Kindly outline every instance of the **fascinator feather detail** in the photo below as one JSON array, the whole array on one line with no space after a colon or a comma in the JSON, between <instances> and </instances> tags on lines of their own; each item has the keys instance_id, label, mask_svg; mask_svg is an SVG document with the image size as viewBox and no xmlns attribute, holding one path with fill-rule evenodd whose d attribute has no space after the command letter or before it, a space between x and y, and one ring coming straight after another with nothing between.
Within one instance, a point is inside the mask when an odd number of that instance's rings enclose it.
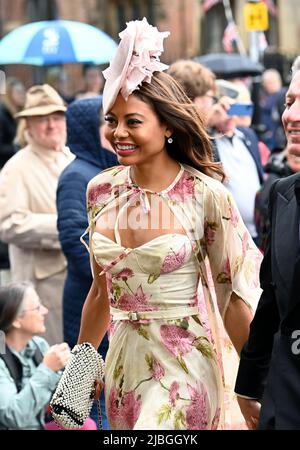
<instances>
[{"instance_id":1,"label":"fascinator feather detail","mask_svg":"<svg viewBox=\"0 0 300 450\"><path fill-rule=\"evenodd\" d=\"M149 24L145 17L140 21L131 21L127 23L127 27L119 35L121 40L114 57L107 69L102 72L106 81L103 93L103 108L105 115L111 108L120 92L126 101L131 93L135 90L144 82L150 83L154 72L167 70L168 66L160 62L159 57L163 51L163 40L169 36L170 32L159 32L157 28Z\"/></svg>"}]
</instances>

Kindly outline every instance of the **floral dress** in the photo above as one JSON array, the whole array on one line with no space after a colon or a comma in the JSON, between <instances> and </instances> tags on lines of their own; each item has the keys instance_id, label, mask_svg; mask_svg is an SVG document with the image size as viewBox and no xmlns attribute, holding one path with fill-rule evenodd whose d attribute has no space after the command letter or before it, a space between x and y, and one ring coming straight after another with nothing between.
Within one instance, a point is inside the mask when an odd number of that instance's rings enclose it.
<instances>
[{"instance_id":1,"label":"floral dress","mask_svg":"<svg viewBox=\"0 0 300 450\"><path fill-rule=\"evenodd\" d=\"M90 238L90 251L99 265L99 272L106 275L111 314L111 324L109 332L109 348L106 359L105 389L107 413L110 429L195 430L224 428L224 381L219 329L217 316L223 318L233 291L248 304L250 308L255 308L260 294L258 275L261 257L241 219L230 193L217 181L188 166L181 165L180 171L171 185L162 192L156 193L139 188L130 180L130 167L115 167L101 173L89 183L87 194ZM119 231L121 214L137 202L142 205L144 215L149 215L152 207L148 196L158 196L180 223L184 232L165 232L135 248L123 247ZM107 219L105 212L115 210L114 239L108 237L96 226Z\"/></svg>"}]
</instances>

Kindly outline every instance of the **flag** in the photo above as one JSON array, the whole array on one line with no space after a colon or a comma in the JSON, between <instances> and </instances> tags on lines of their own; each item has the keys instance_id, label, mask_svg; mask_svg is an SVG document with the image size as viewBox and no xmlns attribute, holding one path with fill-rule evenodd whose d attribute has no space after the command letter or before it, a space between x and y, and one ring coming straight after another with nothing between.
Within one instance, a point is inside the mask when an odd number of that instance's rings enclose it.
<instances>
[{"instance_id":1,"label":"flag","mask_svg":"<svg viewBox=\"0 0 300 450\"><path fill-rule=\"evenodd\" d=\"M220 3L221 0L203 0L202 3L202 7L204 12L206 12L211 8L218 3Z\"/></svg>"},{"instance_id":2,"label":"flag","mask_svg":"<svg viewBox=\"0 0 300 450\"><path fill-rule=\"evenodd\" d=\"M277 6L275 5L273 0L262 0L266 5L270 14L273 16L277 16L278 12Z\"/></svg>"},{"instance_id":3,"label":"flag","mask_svg":"<svg viewBox=\"0 0 300 450\"><path fill-rule=\"evenodd\" d=\"M222 43L223 43L224 50L228 53L232 53L234 50L233 46L233 42L237 41L238 37L238 33L237 28L234 22L229 22L224 32Z\"/></svg>"},{"instance_id":4,"label":"flag","mask_svg":"<svg viewBox=\"0 0 300 450\"><path fill-rule=\"evenodd\" d=\"M259 32L258 42L258 46L259 50L261 53L265 51L268 46L268 43L264 32L262 31Z\"/></svg>"}]
</instances>

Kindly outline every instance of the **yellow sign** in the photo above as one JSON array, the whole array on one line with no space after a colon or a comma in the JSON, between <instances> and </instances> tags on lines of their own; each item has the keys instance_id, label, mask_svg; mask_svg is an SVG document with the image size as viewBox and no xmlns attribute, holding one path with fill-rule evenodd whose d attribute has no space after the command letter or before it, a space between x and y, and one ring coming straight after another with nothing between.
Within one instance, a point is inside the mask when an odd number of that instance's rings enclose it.
<instances>
[{"instance_id":1,"label":"yellow sign","mask_svg":"<svg viewBox=\"0 0 300 450\"><path fill-rule=\"evenodd\" d=\"M246 30L249 31L263 31L267 30L269 26L268 13L268 8L264 2L260 2L256 3L246 3L244 7L244 14Z\"/></svg>"}]
</instances>

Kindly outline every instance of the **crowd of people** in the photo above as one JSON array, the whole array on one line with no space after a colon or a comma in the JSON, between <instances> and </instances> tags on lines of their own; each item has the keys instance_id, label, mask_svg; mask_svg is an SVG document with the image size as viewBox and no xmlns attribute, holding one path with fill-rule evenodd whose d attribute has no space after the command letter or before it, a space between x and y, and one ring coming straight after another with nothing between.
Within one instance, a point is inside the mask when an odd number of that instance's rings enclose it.
<instances>
[{"instance_id":1,"label":"crowd of people","mask_svg":"<svg viewBox=\"0 0 300 450\"><path fill-rule=\"evenodd\" d=\"M295 344L299 306L297 297L299 278L299 185L300 59L295 60L290 87L283 88L279 74L273 69L263 72L260 104L263 132L258 136L251 126L252 103L248 79L218 80L212 71L195 61L179 59L168 67L159 60L167 32L161 33L144 20L128 22L114 58L102 75L96 66L84 66L85 88L74 97L64 96L61 74L53 71L46 84L32 86L26 91L20 80L7 79L7 92L0 105L0 326L5 336L5 351L0 354L0 429L56 429L47 407L60 377L70 358L70 351L77 343L90 342L106 360L105 385L101 397L102 420L105 429L266 429L299 429L298 392L299 359ZM96 404L82 429L96 429L98 420Z\"/></svg>"}]
</instances>

